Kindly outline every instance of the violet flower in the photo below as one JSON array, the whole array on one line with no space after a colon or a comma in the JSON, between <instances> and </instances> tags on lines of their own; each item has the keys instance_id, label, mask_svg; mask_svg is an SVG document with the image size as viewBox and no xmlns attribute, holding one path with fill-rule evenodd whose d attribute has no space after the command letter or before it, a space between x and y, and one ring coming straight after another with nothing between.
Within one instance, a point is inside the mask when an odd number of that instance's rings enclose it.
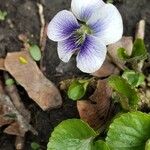
<instances>
[{"instance_id":1,"label":"violet flower","mask_svg":"<svg viewBox=\"0 0 150 150\"><path fill-rule=\"evenodd\" d=\"M99 69L103 63L105 59L107 51L106 45L116 42L122 37L123 29L122 19L120 13L114 5L105 3L101 0L72 0L71 7L71 11L63 10L56 14L56 15L51 21L48 26L48 30L47 34L50 39L58 42L58 48L57 46L58 54L59 58L64 62L68 62L73 54L77 52L77 57L76 59L77 63L77 67L82 71L86 73L92 73Z\"/></svg>"}]
</instances>

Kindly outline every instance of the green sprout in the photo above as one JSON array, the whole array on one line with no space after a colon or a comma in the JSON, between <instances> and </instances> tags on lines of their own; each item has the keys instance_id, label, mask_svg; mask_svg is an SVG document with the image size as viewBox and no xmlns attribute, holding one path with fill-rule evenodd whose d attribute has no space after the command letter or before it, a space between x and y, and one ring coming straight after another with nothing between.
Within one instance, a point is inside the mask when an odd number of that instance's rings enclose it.
<instances>
[{"instance_id":1,"label":"green sprout","mask_svg":"<svg viewBox=\"0 0 150 150\"><path fill-rule=\"evenodd\" d=\"M133 53L129 56L124 48L122 48L122 47L117 50L118 57L122 60L126 60L127 62L138 61L145 60L147 57L147 53L148 55L147 51L144 41L145 40L140 39L136 39L134 42L132 52Z\"/></svg>"},{"instance_id":2,"label":"green sprout","mask_svg":"<svg viewBox=\"0 0 150 150\"><path fill-rule=\"evenodd\" d=\"M4 21L6 19L7 13L6 11L1 11L0 9L0 21Z\"/></svg>"},{"instance_id":3,"label":"green sprout","mask_svg":"<svg viewBox=\"0 0 150 150\"><path fill-rule=\"evenodd\" d=\"M32 142L31 145L31 149L34 150L40 150L40 145L38 143L34 142Z\"/></svg>"},{"instance_id":4,"label":"green sprout","mask_svg":"<svg viewBox=\"0 0 150 150\"><path fill-rule=\"evenodd\" d=\"M14 85L15 81L11 78L9 78L5 81L5 85L8 86Z\"/></svg>"},{"instance_id":5,"label":"green sprout","mask_svg":"<svg viewBox=\"0 0 150 150\"><path fill-rule=\"evenodd\" d=\"M40 48L36 45L30 45L29 50L31 57L36 61L40 61L40 60L42 56L40 55L42 55L41 52Z\"/></svg>"}]
</instances>

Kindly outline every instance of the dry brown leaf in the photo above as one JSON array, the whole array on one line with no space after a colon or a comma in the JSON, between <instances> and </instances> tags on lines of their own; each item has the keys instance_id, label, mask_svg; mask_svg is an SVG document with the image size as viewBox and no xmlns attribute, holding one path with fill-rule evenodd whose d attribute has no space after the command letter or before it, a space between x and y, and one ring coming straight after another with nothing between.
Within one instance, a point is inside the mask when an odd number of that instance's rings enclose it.
<instances>
[{"instance_id":1,"label":"dry brown leaf","mask_svg":"<svg viewBox=\"0 0 150 150\"><path fill-rule=\"evenodd\" d=\"M13 122L14 120L5 116L7 114L4 114L3 106L1 104L0 106L0 127L5 126L3 125L7 125ZM2 90L0 85L0 92Z\"/></svg>"},{"instance_id":2,"label":"dry brown leaf","mask_svg":"<svg viewBox=\"0 0 150 150\"><path fill-rule=\"evenodd\" d=\"M5 125L11 124L13 121L12 119L9 119L5 117L2 115L0 115L0 127L4 126Z\"/></svg>"},{"instance_id":3,"label":"dry brown leaf","mask_svg":"<svg viewBox=\"0 0 150 150\"><path fill-rule=\"evenodd\" d=\"M1 119L0 117L1 125L1 126L6 125L10 125L3 131L6 133L14 135L24 136L24 135L27 131L31 131L33 134L37 134L36 130L29 124L29 122L28 118L26 118L16 109L9 96L7 95L6 94L4 90L2 82L0 80L0 113ZM18 127L19 125L19 129Z\"/></svg>"},{"instance_id":4,"label":"dry brown leaf","mask_svg":"<svg viewBox=\"0 0 150 150\"><path fill-rule=\"evenodd\" d=\"M3 106L1 104L0 107L0 115L2 116L4 114L3 110ZM1 88L0 91L1 93ZM0 85L0 87L1 87L1 86Z\"/></svg>"},{"instance_id":5,"label":"dry brown leaf","mask_svg":"<svg viewBox=\"0 0 150 150\"><path fill-rule=\"evenodd\" d=\"M24 137L25 133L20 127L20 125L16 122L15 122L11 124L4 130L4 134L5 133L12 135L16 135Z\"/></svg>"},{"instance_id":6,"label":"dry brown leaf","mask_svg":"<svg viewBox=\"0 0 150 150\"><path fill-rule=\"evenodd\" d=\"M62 99L60 93L53 83L46 78L39 69L37 65L30 56L28 52L26 51L22 51L20 52L8 53L5 60L5 67L8 72L15 78L18 83L24 87L30 97L44 110L60 107L62 103ZM22 57L26 59L28 63L24 64L20 63L19 58L20 57Z\"/></svg>"},{"instance_id":7,"label":"dry brown leaf","mask_svg":"<svg viewBox=\"0 0 150 150\"><path fill-rule=\"evenodd\" d=\"M112 74L118 74L119 72L118 68L112 63L109 57L106 57L106 59L103 64L101 68L92 74L93 76L100 77L106 77L111 75Z\"/></svg>"},{"instance_id":8,"label":"dry brown leaf","mask_svg":"<svg viewBox=\"0 0 150 150\"><path fill-rule=\"evenodd\" d=\"M91 127L97 130L98 129L102 128L103 126L106 122L108 118L110 110L111 103L110 98L112 94L112 90L107 86L107 81L105 80L99 80L97 84L97 88L92 96L89 99L94 103L92 103L88 100L82 100L77 102L77 106L81 119L88 123Z\"/></svg>"},{"instance_id":9,"label":"dry brown leaf","mask_svg":"<svg viewBox=\"0 0 150 150\"><path fill-rule=\"evenodd\" d=\"M17 109L16 109L11 100L5 93L1 93L1 90L0 93L0 105L4 106L3 107L4 116L7 116L5 115L10 116L12 115L16 118L14 118L19 124L22 131L22 132L27 133L25 132L30 131L34 134L37 134L37 131L29 124L28 119L27 121L25 117L24 119L24 115L23 117Z\"/></svg>"},{"instance_id":10,"label":"dry brown leaf","mask_svg":"<svg viewBox=\"0 0 150 150\"><path fill-rule=\"evenodd\" d=\"M117 53L117 49L123 47L121 48L125 48L128 55L131 55L133 46L133 37L127 36L125 37L124 35L121 40L113 44L110 44L108 47L108 53L111 58L111 60L112 58L114 62L122 67L124 66L125 62L125 61L119 59Z\"/></svg>"},{"instance_id":11,"label":"dry brown leaf","mask_svg":"<svg viewBox=\"0 0 150 150\"><path fill-rule=\"evenodd\" d=\"M0 70L6 70L4 66L4 59L2 58L0 58Z\"/></svg>"}]
</instances>

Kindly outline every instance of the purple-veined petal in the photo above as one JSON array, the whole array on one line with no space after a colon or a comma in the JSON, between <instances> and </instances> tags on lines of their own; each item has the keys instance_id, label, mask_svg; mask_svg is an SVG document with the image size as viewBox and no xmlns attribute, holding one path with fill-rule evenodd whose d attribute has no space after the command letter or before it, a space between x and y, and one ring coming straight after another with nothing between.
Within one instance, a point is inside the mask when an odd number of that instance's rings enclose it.
<instances>
[{"instance_id":1,"label":"purple-veined petal","mask_svg":"<svg viewBox=\"0 0 150 150\"><path fill-rule=\"evenodd\" d=\"M87 36L82 46L81 45L80 51L77 56L77 67L82 71L86 73L92 73L98 70L102 65L104 61L106 56L106 52L107 52L105 44L101 43L98 39L93 36Z\"/></svg>"},{"instance_id":2,"label":"purple-veined petal","mask_svg":"<svg viewBox=\"0 0 150 150\"><path fill-rule=\"evenodd\" d=\"M105 6L100 9L95 13L91 16L87 23L93 31L93 35L99 38L99 40L103 42L103 43L107 45L110 44L117 42L120 38L121 39L123 32L123 25L122 18L119 12L115 6L111 4L106 4Z\"/></svg>"},{"instance_id":3,"label":"purple-veined petal","mask_svg":"<svg viewBox=\"0 0 150 150\"><path fill-rule=\"evenodd\" d=\"M74 33L72 36L67 39L63 41L58 42L58 48L57 46L58 54L59 58L64 62L68 62L69 61L71 57L75 52L78 48L79 47L76 43L76 36L75 38Z\"/></svg>"},{"instance_id":4,"label":"purple-veined petal","mask_svg":"<svg viewBox=\"0 0 150 150\"><path fill-rule=\"evenodd\" d=\"M54 41L61 41L67 39L74 31L80 27L80 25L79 25L77 20L73 14L72 13L72 12L65 10L63 10L56 14L56 15L50 22L48 26L48 29L47 34L49 38L50 39Z\"/></svg>"},{"instance_id":5,"label":"purple-veined petal","mask_svg":"<svg viewBox=\"0 0 150 150\"><path fill-rule=\"evenodd\" d=\"M84 21L86 22L90 17L95 9L100 8L104 5L106 4L101 0L72 0L71 7L71 9L74 14L79 20Z\"/></svg>"}]
</instances>

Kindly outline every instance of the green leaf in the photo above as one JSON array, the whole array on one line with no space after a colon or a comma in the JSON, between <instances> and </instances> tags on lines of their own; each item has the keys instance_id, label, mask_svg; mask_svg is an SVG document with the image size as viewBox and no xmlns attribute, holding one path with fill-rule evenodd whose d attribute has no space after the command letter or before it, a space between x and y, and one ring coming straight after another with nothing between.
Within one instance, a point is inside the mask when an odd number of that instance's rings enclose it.
<instances>
[{"instance_id":1,"label":"green leaf","mask_svg":"<svg viewBox=\"0 0 150 150\"><path fill-rule=\"evenodd\" d=\"M107 136L106 141L108 144L111 150L145 150L145 146L147 141L150 137L150 115L140 112L131 112L122 115L118 118L114 120L114 122L110 125Z\"/></svg>"},{"instance_id":2,"label":"green leaf","mask_svg":"<svg viewBox=\"0 0 150 150\"><path fill-rule=\"evenodd\" d=\"M133 46L133 50L131 56L131 60L136 60L140 61L143 60L147 58L147 51L143 40L141 39L136 39Z\"/></svg>"},{"instance_id":3,"label":"green leaf","mask_svg":"<svg viewBox=\"0 0 150 150\"><path fill-rule=\"evenodd\" d=\"M125 60L129 59L131 57L125 52L127 51L123 48L119 48L117 51L117 54L120 59Z\"/></svg>"},{"instance_id":4,"label":"green leaf","mask_svg":"<svg viewBox=\"0 0 150 150\"><path fill-rule=\"evenodd\" d=\"M133 70L125 70L122 76L122 77L128 81L128 83L134 87L137 87L143 83L145 79L145 77L142 73L138 73Z\"/></svg>"},{"instance_id":5,"label":"green leaf","mask_svg":"<svg viewBox=\"0 0 150 150\"><path fill-rule=\"evenodd\" d=\"M31 45L29 49L30 54L35 61L39 61L41 58L41 52L40 48L36 45Z\"/></svg>"},{"instance_id":6,"label":"green leaf","mask_svg":"<svg viewBox=\"0 0 150 150\"><path fill-rule=\"evenodd\" d=\"M14 85L15 81L11 78L9 78L5 81L5 85L9 86Z\"/></svg>"},{"instance_id":7,"label":"green leaf","mask_svg":"<svg viewBox=\"0 0 150 150\"><path fill-rule=\"evenodd\" d=\"M93 139L97 134L90 126L81 120L79 119L68 119L68 120L61 122L54 130L49 141L47 150L91 150Z\"/></svg>"},{"instance_id":8,"label":"green leaf","mask_svg":"<svg viewBox=\"0 0 150 150\"><path fill-rule=\"evenodd\" d=\"M93 143L93 147L92 150L110 150L109 147L106 142L105 142L101 140L97 141Z\"/></svg>"},{"instance_id":9,"label":"green leaf","mask_svg":"<svg viewBox=\"0 0 150 150\"><path fill-rule=\"evenodd\" d=\"M6 11L1 11L0 9L0 21L4 21L6 19L7 13Z\"/></svg>"},{"instance_id":10,"label":"green leaf","mask_svg":"<svg viewBox=\"0 0 150 150\"><path fill-rule=\"evenodd\" d=\"M129 110L130 107L130 110L136 110L137 108L138 103L139 99L138 95L134 88L131 87L131 86L126 80L119 76L115 75L114 75L110 77L109 78L108 82L109 84L113 89L114 90L115 90L120 97L120 102L123 108L127 110ZM127 105L124 106L124 103L127 103L129 105L129 109L128 107L126 108Z\"/></svg>"},{"instance_id":11,"label":"green leaf","mask_svg":"<svg viewBox=\"0 0 150 150\"><path fill-rule=\"evenodd\" d=\"M68 89L68 97L73 100L78 100L82 98L85 94L87 89L88 84L89 84L88 80L80 80L82 81L78 80L79 81L76 80L72 82Z\"/></svg>"},{"instance_id":12,"label":"green leaf","mask_svg":"<svg viewBox=\"0 0 150 150\"><path fill-rule=\"evenodd\" d=\"M146 143L145 150L150 150L150 138Z\"/></svg>"},{"instance_id":13,"label":"green leaf","mask_svg":"<svg viewBox=\"0 0 150 150\"><path fill-rule=\"evenodd\" d=\"M31 149L34 150L40 150L40 145L38 143L34 142L32 142L31 145Z\"/></svg>"}]
</instances>

